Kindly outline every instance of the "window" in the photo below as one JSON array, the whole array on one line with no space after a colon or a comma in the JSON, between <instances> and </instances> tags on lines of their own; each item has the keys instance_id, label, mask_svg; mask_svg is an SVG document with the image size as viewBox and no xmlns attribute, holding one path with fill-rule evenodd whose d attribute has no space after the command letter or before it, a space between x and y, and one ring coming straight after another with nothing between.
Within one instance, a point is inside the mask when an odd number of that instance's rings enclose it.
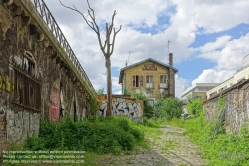
<instances>
[{"instance_id":1,"label":"window","mask_svg":"<svg viewBox=\"0 0 249 166\"><path fill-rule=\"evenodd\" d=\"M224 87L220 89L219 88L219 93L227 89L227 86Z\"/></svg>"},{"instance_id":2,"label":"window","mask_svg":"<svg viewBox=\"0 0 249 166\"><path fill-rule=\"evenodd\" d=\"M140 76L136 75L134 76L133 77L133 81L132 79L133 85L133 87L139 87L139 77Z\"/></svg>"},{"instance_id":3,"label":"window","mask_svg":"<svg viewBox=\"0 0 249 166\"><path fill-rule=\"evenodd\" d=\"M153 88L153 76L149 75L147 75L146 78L146 88Z\"/></svg>"},{"instance_id":4,"label":"window","mask_svg":"<svg viewBox=\"0 0 249 166\"><path fill-rule=\"evenodd\" d=\"M217 95L217 91L216 91L212 93L211 92L210 97L211 97L215 95L216 93Z\"/></svg>"},{"instance_id":5,"label":"window","mask_svg":"<svg viewBox=\"0 0 249 166\"><path fill-rule=\"evenodd\" d=\"M166 75L162 75L161 77L160 75L160 88L167 88L167 76Z\"/></svg>"},{"instance_id":6,"label":"window","mask_svg":"<svg viewBox=\"0 0 249 166\"><path fill-rule=\"evenodd\" d=\"M241 78L238 80L236 81L239 82L244 79L246 78L244 77L242 78Z\"/></svg>"},{"instance_id":7,"label":"window","mask_svg":"<svg viewBox=\"0 0 249 166\"><path fill-rule=\"evenodd\" d=\"M31 53L26 53L23 57L22 65L21 69L16 68L14 69L15 73L14 80L14 98L13 103L20 106L24 107L25 109L29 109L33 110L40 111L41 103L41 94L40 89L41 91L41 85L38 80L33 77L35 72L35 64Z\"/></svg>"}]
</instances>

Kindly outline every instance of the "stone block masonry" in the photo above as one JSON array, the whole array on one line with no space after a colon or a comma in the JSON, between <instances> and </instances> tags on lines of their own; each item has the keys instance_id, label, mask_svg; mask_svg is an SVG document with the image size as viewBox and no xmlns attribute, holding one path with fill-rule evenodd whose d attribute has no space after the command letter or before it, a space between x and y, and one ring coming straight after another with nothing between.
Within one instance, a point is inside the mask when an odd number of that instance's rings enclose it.
<instances>
[{"instance_id":1,"label":"stone block masonry","mask_svg":"<svg viewBox=\"0 0 249 166\"><path fill-rule=\"evenodd\" d=\"M245 80L243 80L234 85L221 93L217 94L217 95L204 102L205 114L206 119L211 120L217 110L218 106L219 95L223 95L224 96L225 104L225 127L226 133L233 133L238 134L240 130L240 129L249 119L249 79Z\"/></svg>"},{"instance_id":2,"label":"stone block masonry","mask_svg":"<svg viewBox=\"0 0 249 166\"><path fill-rule=\"evenodd\" d=\"M40 118L55 122L61 121L66 113L71 116L75 121L84 118L90 114L90 100L97 100L95 91L85 73L63 35L54 19L48 11L45 4L39 6L38 3L45 3L40 0L31 1L31 0L5 0L0 2L0 96L0 157L3 150L7 150L10 144L22 142L29 136L38 136L40 127ZM46 12L46 19L50 19L50 28L44 19L45 17L41 15L41 11ZM39 11L36 7L42 8Z\"/></svg>"}]
</instances>

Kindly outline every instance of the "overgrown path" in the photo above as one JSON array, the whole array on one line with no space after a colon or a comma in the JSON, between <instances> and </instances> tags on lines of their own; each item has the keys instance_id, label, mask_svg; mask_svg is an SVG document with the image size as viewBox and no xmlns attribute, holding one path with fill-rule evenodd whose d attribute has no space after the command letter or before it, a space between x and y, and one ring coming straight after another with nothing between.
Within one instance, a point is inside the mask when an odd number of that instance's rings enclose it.
<instances>
[{"instance_id":1,"label":"overgrown path","mask_svg":"<svg viewBox=\"0 0 249 166\"><path fill-rule=\"evenodd\" d=\"M168 125L164 125L160 127L160 132L158 129L154 129L148 134L146 134L146 138L149 142L150 147L146 148L140 147L136 149L130 154L126 154L114 156L113 155L105 159L106 160L99 161L99 165L127 165L142 166L146 165L151 166L157 166L155 165L162 166L191 165L198 166L205 165L205 160L200 157L199 153L199 147L191 142L188 136L184 135L185 129L175 127Z\"/></svg>"}]
</instances>

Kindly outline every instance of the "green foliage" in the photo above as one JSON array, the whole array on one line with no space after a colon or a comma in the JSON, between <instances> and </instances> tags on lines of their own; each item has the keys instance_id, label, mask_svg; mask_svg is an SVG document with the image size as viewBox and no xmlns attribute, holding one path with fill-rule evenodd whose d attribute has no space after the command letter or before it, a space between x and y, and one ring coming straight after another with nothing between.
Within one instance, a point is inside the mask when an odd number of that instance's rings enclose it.
<instances>
[{"instance_id":1,"label":"green foliage","mask_svg":"<svg viewBox=\"0 0 249 166\"><path fill-rule=\"evenodd\" d=\"M148 100L148 97L144 95L144 94L140 92L141 93L134 93L134 97L139 100Z\"/></svg>"},{"instance_id":2,"label":"green foliage","mask_svg":"<svg viewBox=\"0 0 249 166\"><path fill-rule=\"evenodd\" d=\"M109 117L105 118L101 117L97 117L76 122L74 122L69 116L64 118L63 122L56 123L48 122L41 120L40 132L38 138L34 137L28 138L25 143L24 148L30 150L84 150L89 152L106 153L120 153L121 150L131 150L136 144L144 140L144 135L142 131L135 125L135 122L131 122L130 120L123 117Z\"/></svg>"},{"instance_id":3,"label":"green foliage","mask_svg":"<svg viewBox=\"0 0 249 166\"><path fill-rule=\"evenodd\" d=\"M151 104L150 105L148 101L145 101L144 104L144 117L148 118L152 118L153 116L153 106Z\"/></svg>"},{"instance_id":4,"label":"green foliage","mask_svg":"<svg viewBox=\"0 0 249 166\"><path fill-rule=\"evenodd\" d=\"M156 118L166 118L167 120L171 120L175 117L178 118L180 118L182 113L183 113L182 105L182 101L177 98L167 98L165 99L161 99L156 102L154 106L154 114Z\"/></svg>"},{"instance_id":5,"label":"green foliage","mask_svg":"<svg viewBox=\"0 0 249 166\"><path fill-rule=\"evenodd\" d=\"M93 99L92 97L89 102L90 108L91 113L93 113L96 109L98 105L98 101Z\"/></svg>"},{"instance_id":6,"label":"green foliage","mask_svg":"<svg viewBox=\"0 0 249 166\"><path fill-rule=\"evenodd\" d=\"M95 92L99 95L105 94L104 93L104 88L100 88L102 89L99 89Z\"/></svg>"},{"instance_id":7,"label":"green foliage","mask_svg":"<svg viewBox=\"0 0 249 166\"><path fill-rule=\"evenodd\" d=\"M192 141L200 145L201 149L201 155L208 160L207 165L234 165L245 166L249 165L249 131L247 127L242 127L240 131L240 135L230 134L226 134L222 131L217 132L214 138L214 133L218 118L215 118L208 122L204 120L204 114L205 113L201 112L200 116L196 118L189 119L184 121L176 119L166 123L187 129L186 135L190 136ZM219 117L221 114L221 110L217 115L216 117Z\"/></svg>"},{"instance_id":8,"label":"green foliage","mask_svg":"<svg viewBox=\"0 0 249 166\"><path fill-rule=\"evenodd\" d=\"M203 105L201 100L199 99L195 100L193 100L189 102L188 101L187 107L188 111L194 116L195 116L195 117L200 115L200 114L203 110Z\"/></svg>"},{"instance_id":9,"label":"green foliage","mask_svg":"<svg viewBox=\"0 0 249 166\"><path fill-rule=\"evenodd\" d=\"M225 105L225 102L224 97L221 93L218 99L218 110L222 109Z\"/></svg>"},{"instance_id":10,"label":"green foliage","mask_svg":"<svg viewBox=\"0 0 249 166\"><path fill-rule=\"evenodd\" d=\"M144 103L144 117L148 118L152 118L153 116L153 106L149 104L148 99L149 98L142 93L135 93L134 96L137 100L142 100L146 101Z\"/></svg>"},{"instance_id":11,"label":"green foliage","mask_svg":"<svg viewBox=\"0 0 249 166\"><path fill-rule=\"evenodd\" d=\"M124 90L124 95L130 95L130 93L127 89L126 87Z\"/></svg>"}]
</instances>

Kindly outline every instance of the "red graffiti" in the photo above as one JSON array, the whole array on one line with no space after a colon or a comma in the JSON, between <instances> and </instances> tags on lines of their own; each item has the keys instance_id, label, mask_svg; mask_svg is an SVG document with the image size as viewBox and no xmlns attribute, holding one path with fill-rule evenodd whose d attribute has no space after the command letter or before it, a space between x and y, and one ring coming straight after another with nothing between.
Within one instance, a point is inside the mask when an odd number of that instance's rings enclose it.
<instances>
[{"instance_id":1,"label":"red graffiti","mask_svg":"<svg viewBox=\"0 0 249 166\"><path fill-rule=\"evenodd\" d=\"M50 117L51 121L56 122L54 121L59 121L60 101L60 97L59 93L53 92L52 92L51 96L51 100L50 113Z\"/></svg>"}]
</instances>

